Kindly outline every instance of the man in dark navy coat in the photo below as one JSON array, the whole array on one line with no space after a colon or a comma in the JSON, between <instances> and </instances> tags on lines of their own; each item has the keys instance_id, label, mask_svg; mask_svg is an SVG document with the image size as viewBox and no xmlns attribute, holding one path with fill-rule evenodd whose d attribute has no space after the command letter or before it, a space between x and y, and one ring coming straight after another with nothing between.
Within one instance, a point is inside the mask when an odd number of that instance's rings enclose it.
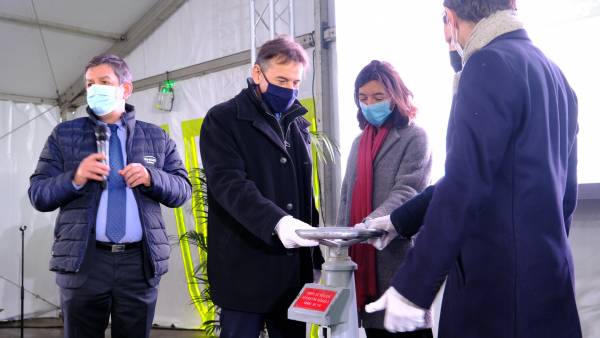
<instances>
[{"instance_id":1,"label":"man in dark navy coat","mask_svg":"<svg viewBox=\"0 0 600 338\"><path fill-rule=\"evenodd\" d=\"M445 0L446 13L452 32L453 43L463 55L463 72L457 76L457 85L447 132L447 154L444 177L437 183L416 242L392 281L392 287L377 301L367 306L368 311L386 310L385 326L389 331L404 331L421 326L428 320L425 315L445 277L447 282L443 298L439 329L439 338L574 338L582 336L575 300L573 264L567 237L577 198L577 99L559 68L534 46L513 11L514 0ZM390 217L368 221L367 227L388 229L391 237L379 242L385 244L397 233L403 234L402 223L390 226Z\"/></svg>"},{"instance_id":2,"label":"man in dark navy coat","mask_svg":"<svg viewBox=\"0 0 600 338\"><path fill-rule=\"evenodd\" d=\"M305 337L305 323L287 320L287 309L304 284L312 281L313 266L310 246L316 246L317 242L302 239L295 234L295 230L319 224L312 197L310 148L308 129L309 123L302 117L307 111L296 99L304 70L308 65L308 59L302 47L292 40L282 37L266 42L259 50L247 88L233 98L210 109L203 122L200 138L200 151L207 178L209 211L208 216L208 276L214 303L221 307L221 338L257 338L265 323L271 338Z\"/></svg>"}]
</instances>

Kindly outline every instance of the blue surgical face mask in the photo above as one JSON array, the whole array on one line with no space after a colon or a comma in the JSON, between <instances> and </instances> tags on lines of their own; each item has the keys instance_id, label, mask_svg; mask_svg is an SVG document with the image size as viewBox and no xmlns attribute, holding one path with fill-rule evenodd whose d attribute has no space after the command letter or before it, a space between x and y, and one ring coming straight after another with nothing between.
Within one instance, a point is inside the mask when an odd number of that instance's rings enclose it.
<instances>
[{"instance_id":1,"label":"blue surgical face mask","mask_svg":"<svg viewBox=\"0 0 600 338\"><path fill-rule=\"evenodd\" d=\"M385 122L392 112L390 105L390 100L387 100L369 105L364 104L363 102L359 102L360 108L363 115L368 122L372 125L379 127Z\"/></svg>"},{"instance_id":2,"label":"blue surgical face mask","mask_svg":"<svg viewBox=\"0 0 600 338\"><path fill-rule=\"evenodd\" d=\"M263 99L268 106L272 109L274 113L284 113L288 109L289 109L296 99L298 95L298 89L292 89L279 86L273 84L267 80L266 76L262 73L268 85L266 92L262 93L261 95Z\"/></svg>"},{"instance_id":3,"label":"blue surgical face mask","mask_svg":"<svg viewBox=\"0 0 600 338\"><path fill-rule=\"evenodd\" d=\"M106 115L113 111L123 111L125 102L123 98L123 88L119 86L102 85L94 84L87 89L87 101L88 105L95 115L100 116Z\"/></svg>"}]
</instances>

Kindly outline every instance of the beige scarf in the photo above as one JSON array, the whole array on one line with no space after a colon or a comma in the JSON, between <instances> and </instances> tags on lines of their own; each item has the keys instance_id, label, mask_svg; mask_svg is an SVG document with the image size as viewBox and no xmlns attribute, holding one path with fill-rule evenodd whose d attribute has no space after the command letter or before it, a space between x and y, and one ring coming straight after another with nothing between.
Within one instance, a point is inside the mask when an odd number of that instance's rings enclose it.
<instances>
[{"instance_id":1,"label":"beige scarf","mask_svg":"<svg viewBox=\"0 0 600 338\"><path fill-rule=\"evenodd\" d=\"M473 54L487 45L497 37L506 33L518 30L524 27L523 23L518 19L514 10L501 10L503 11L498 11L487 17L479 21L475 26L464 48L464 53L462 58L463 68ZM454 81L454 95L456 93L462 72L458 72L455 76Z\"/></svg>"}]
</instances>

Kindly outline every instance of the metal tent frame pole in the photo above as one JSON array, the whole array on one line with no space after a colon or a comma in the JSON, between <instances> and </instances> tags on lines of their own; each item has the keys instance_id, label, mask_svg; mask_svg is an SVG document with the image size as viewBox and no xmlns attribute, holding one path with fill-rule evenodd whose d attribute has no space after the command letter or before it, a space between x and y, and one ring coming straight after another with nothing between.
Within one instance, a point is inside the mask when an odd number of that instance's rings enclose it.
<instances>
[{"instance_id":1,"label":"metal tent frame pole","mask_svg":"<svg viewBox=\"0 0 600 338\"><path fill-rule=\"evenodd\" d=\"M250 21L251 59L251 66L256 62L256 50L264 41L258 41L264 36L259 33L264 31L267 34L263 34L269 39L273 39L279 34L285 33L295 38L294 19L294 0L249 0ZM287 11L288 14L287 21L285 20L283 14ZM268 18L265 17L268 12ZM287 25L287 31L284 30ZM280 29L278 32L278 26Z\"/></svg>"}]
</instances>

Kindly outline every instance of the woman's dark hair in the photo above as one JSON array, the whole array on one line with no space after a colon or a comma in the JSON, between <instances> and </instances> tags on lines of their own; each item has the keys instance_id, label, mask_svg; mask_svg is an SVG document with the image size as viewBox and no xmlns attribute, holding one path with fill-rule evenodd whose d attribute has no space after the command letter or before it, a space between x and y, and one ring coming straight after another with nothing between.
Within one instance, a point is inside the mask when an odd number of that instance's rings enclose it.
<instances>
[{"instance_id":1,"label":"woman's dark hair","mask_svg":"<svg viewBox=\"0 0 600 338\"><path fill-rule=\"evenodd\" d=\"M416 116L417 109L412 103L412 93L405 85L397 72L392 65L384 61L373 60L359 72L355 81L354 98L356 105L358 108L357 117L360 129L364 129L368 123L362 113L359 102L359 89L367 83L374 80L380 82L384 87L390 97L390 106L392 110L392 114L390 121L396 126L406 126L410 120Z\"/></svg>"}]
</instances>

